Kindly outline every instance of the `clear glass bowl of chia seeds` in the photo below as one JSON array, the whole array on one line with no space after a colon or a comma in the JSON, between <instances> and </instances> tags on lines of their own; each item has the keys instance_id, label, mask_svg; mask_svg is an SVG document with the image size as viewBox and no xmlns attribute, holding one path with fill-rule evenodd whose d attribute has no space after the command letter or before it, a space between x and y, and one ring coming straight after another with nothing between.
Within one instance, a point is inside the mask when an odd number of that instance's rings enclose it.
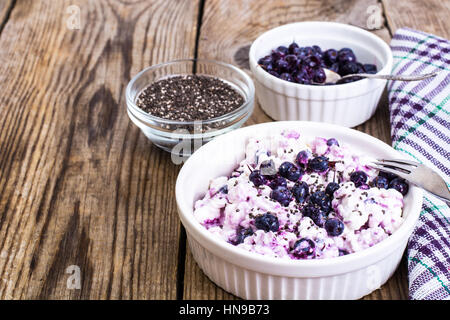
<instances>
[{"instance_id":1,"label":"clear glass bowl of chia seeds","mask_svg":"<svg viewBox=\"0 0 450 320\"><path fill-rule=\"evenodd\" d=\"M217 61L194 59L184 59L164 63L148 67L136 75L129 83L126 89L127 112L132 122L139 127L146 137L163 150L170 152L174 155L185 157L190 155L199 147L217 136L241 127L251 114L253 110L255 89L252 79L243 71L233 65ZM224 114L217 116L212 112L213 117L207 118L203 113L202 120L195 119L196 113L187 120L170 119L169 112L165 113L159 109L158 117L142 109L142 96L151 84L169 79L175 79L180 76L185 77L199 76L219 79L230 89L234 89L242 98L234 109ZM215 109L215 100L207 101L205 109ZM165 88L159 92L166 93L171 90L177 90L177 88ZM226 100L230 92L225 90L221 98ZM165 96L158 96L155 101L163 100ZM204 108L205 100L200 97ZM182 95L187 95L185 90Z\"/></svg>"}]
</instances>

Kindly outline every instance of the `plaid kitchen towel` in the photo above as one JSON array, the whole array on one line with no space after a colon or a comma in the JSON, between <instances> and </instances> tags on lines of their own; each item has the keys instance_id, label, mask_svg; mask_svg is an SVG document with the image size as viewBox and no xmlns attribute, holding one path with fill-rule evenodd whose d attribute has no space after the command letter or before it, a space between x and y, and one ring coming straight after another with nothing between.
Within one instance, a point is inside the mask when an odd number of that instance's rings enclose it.
<instances>
[{"instance_id":1,"label":"plaid kitchen towel","mask_svg":"<svg viewBox=\"0 0 450 320\"><path fill-rule=\"evenodd\" d=\"M436 78L415 82L390 81L388 87L391 122L391 134L394 148L415 160L431 167L444 178L448 186L450 185L450 42L443 38L410 29L404 28L398 30L392 39L391 46L394 57L393 74L427 73L437 71L441 71ZM410 299L450 299L450 209L445 203L425 192L421 215L408 244L407 255L408 263L409 295Z\"/></svg>"}]
</instances>

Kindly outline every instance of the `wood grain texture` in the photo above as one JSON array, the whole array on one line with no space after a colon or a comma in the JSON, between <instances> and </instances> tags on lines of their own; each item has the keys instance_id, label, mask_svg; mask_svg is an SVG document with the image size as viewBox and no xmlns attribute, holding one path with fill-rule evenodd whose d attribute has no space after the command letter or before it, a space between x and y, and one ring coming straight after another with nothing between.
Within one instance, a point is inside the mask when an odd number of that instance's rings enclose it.
<instances>
[{"instance_id":1,"label":"wood grain texture","mask_svg":"<svg viewBox=\"0 0 450 320\"><path fill-rule=\"evenodd\" d=\"M219 0L0 0L0 81L2 88L0 99L0 299L176 299L237 299L213 284L197 266L185 244L185 237L178 218L173 193L179 167L173 165L169 155L152 145L128 119L125 111L124 90L129 79L146 66L170 60L195 56L227 61L244 67L249 45L261 32L285 23L308 20L340 21L364 27L367 19L367 7L383 4L388 26L374 32L387 42L398 27L407 26L431 32L448 38L449 1L439 1L347 0L290 0L263 2L256 0L235 1ZM406 261L404 259L393 277L381 288L363 299L407 299ZM389 114L385 94L374 117L356 128L390 143ZM68 289L66 267L77 264L81 270L81 290ZM72 14L67 9L75 4L80 10L80 29L69 29L67 23ZM246 125L272 121L256 104L255 112Z\"/></svg>"},{"instance_id":2,"label":"wood grain texture","mask_svg":"<svg viewBox=\"0 0 450 320\"><path fill-rule=\"evenodd\" d=\"M9 15L14 5L15 1L16 0L3 0L1 1L0 2L0 30L3 29L4 25L5 24L9 17Z\"/></svg>"},{"instance_id":3,"label":"wood grain texture","mask_svg":"<svg viewBox=\"0 0 450 320\"><path fill-rule=\"evenodd\" d=\"M387 21L390 30L394 33L398 28L407 27L434 34L441 37L448 39L450 38L450 21L449 17L450 11L450 1L446 0L410 0L406 1L390 0L381 0L385 9Z\"/></svg>"},{"instance_id":4,"label":"wood grain texture","mask_svg":"<svg viewBox=\"0 0 450 320\"><path fill-rule=\"evenodd\" d=\"M262 6L260 1L244 1L206 0L198 45L198 58L208 58L226 61L245 67L245 56L252 41L263 32L280 25L293 22L312 20L334 21L354 24L366 28L366 21L368 17L367 8L372 5L382 6L376 1L368 0L351 0L330 1L310 0L274 1L266 2ZM233 295L225 292L209 280L201 271L193 259L187 247L184 288L184 299L236 299ZM370 120L355 129L371 134L387 143L391 143L387 96L385 92L380 102L377 112ZM363 299L406 299L408 292L406 274L406 264L404 260L396 273L383 287ZM254 113L246 125L251 124L272 121L260 108L257 104ZM390 34L388 29L384 27L373 32L386 41L390 41Z\"/></svg>"},{"instance_id":5,"label":"wood grain texture","mask_svg":"<svg viewBox=\"0 0 450 320\"><path fill-rule=\"evenodd\" d=\"M130 78L145 66L177 58L194 57L198 1L176 1L66 0L18 0L2 33L0 47L0 81L2 88L0 105L0 299L36 298L65 299L79 298L84 299L175 299L176 295L180 226L172 193L178 169L170 160L169 155L153 146L128 119L125 109L124 90ZM64 272L70 264L81 267L81 290L69 290L66 285L69 275ZM66 23L69 16L67 9L71 4L80 7L80 29L69 30Z\"/></svg>"}]
</instances>

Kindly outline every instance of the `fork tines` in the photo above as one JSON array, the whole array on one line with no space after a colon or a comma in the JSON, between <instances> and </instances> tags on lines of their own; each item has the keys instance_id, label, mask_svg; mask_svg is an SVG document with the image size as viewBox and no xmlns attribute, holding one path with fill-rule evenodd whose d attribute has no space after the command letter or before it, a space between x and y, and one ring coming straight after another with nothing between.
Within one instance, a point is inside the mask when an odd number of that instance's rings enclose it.
<instances>
[{"instance_id":1,"label":"fork tines","mask_svg":"<svg viewBox=\"0 0 450 320\"><path fill-rule=\"evenodd\" d=\"M402 178L407 178L407 175L411 173L413 169L414 169L420 164L415 162L401 159L394 159L390 160L382 159L378 159L378 161L374 161L370 166L375 169L395 174Z\"/></svg>"}]
</instances>

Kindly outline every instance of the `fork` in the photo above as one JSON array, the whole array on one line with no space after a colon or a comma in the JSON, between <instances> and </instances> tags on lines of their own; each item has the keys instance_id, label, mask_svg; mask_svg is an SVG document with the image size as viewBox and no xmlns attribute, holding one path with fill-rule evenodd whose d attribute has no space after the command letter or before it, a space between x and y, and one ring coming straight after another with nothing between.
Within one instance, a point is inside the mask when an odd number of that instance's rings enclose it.
<instances>
[{"instance_id":1,"label":"fork","mask_svg":"<svg viewBox=\"0 0 450 320\"><path fill-rule=\"evenodd\" d=\"M395 174L404 179L431 193L448 204L450 204L450 190L442 177L430 168L420 163L401 159L393 159L389 160L385 159L381 159L373 162L369 166L375 169Z\"/></svg>"}]
</instances>

